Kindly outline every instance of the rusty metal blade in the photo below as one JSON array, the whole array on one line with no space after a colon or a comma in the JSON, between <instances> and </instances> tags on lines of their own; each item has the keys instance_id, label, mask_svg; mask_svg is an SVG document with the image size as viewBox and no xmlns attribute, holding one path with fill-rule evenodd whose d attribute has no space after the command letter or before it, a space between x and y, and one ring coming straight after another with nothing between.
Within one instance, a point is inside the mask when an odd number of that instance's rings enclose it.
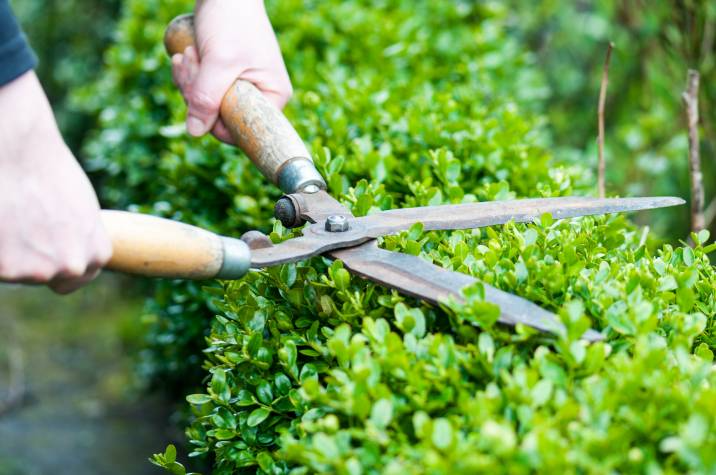
<instances>
[{"instance_id":1,"label":"rusty metal blade","mask_svg":"<svg viewBox=\"0 0 716 475\"><path fill-rule=\"evenodd\" d=\"M519 222L532 222L540 219L541 215L549 212L554 219L560 219L591 215L596 215L643 210L680 205L686 203L681 198L668 197L609 198L571 197L545 198L512 200L398 209L386 211L356 219L359 223L365 227L371 237L377 237L406 230L419 221L423 224L425 230L451 230L476 228L494 225L504 224L510 221Z\"/></svg>"},{"instance_id":2,"label":"rusty metal blade","mask_svg":"<svg viewBox=\"0 0 716 475\"><path fill-rule=\"evenodd\" d=\"M408 295L436 304L449 296L462 300L459 290L478 281L474 278L462 273L451 271L432 264L416 256L388 251L378 248L376 241L372 240L356 247L331 251L328 255L343 262L346 268L355 274ZM520 323L543 331L557 333L564 327L556 315L543 309L530 301L483 283L485 290L485 300L498 305L501 311L499 322L513 326ZM581 338L590 341L601 341L604 337L599 332L589 329Z\"/></svg>"},{"instance_id":3,"label":"rusty metal blade","mask_svg":"<svg viewBox=\"0 0 716 475\"><path fill-rule=\"evenodd\" d=\"M311 232L313 228L309 227L304 232L304 236L293 238L273 246L257 249L252 249L250 267L257 269L287 263L300 261L331 250L355 246L372 239L363 233L332 233L340 235L335 239L331 239L331 236L316 235Z\"/></svg>"},{"instance_id":4,"label":"rusty metal blade","mask_svg":"<svg viewBox=\"0 0 716 475\"><path fill-rule=\"evenodd\" d=\"M349 211L322 190L314 195L301 194L300 198L310 204L302 204L302 214L315 222L303 229L303 236L285 241L272 247L255 250L252 254L251 268L258 268L298 261L332 250L352 247L377 237L406 230L418 222L423 223L425 230L447 230L466 229L503 224L510 221L521 222L531 222L537 220L545 213L549 213L556 219L590 215L642 210L679 205L684 203L683 199L672 197L621 198L604 199L584 197L569 197L487 202L389 210L364 217L354 218ZM344 214L349 220L350 230L346 232L327 232L324 228L325 217L332 213Z\"/></svg>"}]
</instances>

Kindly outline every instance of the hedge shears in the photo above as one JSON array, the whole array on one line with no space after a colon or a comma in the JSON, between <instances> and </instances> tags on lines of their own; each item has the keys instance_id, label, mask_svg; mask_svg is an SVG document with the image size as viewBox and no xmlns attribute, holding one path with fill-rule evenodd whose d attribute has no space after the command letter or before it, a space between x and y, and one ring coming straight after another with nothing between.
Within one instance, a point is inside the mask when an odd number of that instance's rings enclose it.
<instances>
[{"instance_id":1,"label":"hedge shears","mask_svg":"<svg viewBox=\"0 0 716 475\"><path fill-rule=\"evenodd\" d=\"M408 230L417 223L422 223L424 230L462 230L510 223L528 223L538 221L545 212L558 219L659 208L683 204L684 200L674 197L611 198L569 197L526 199L395 209L358 217L326 191L326 184L299 135L281 112L266 100L252 84L238 79L224 97L221 107L221 117L236 143L267 178L286 194L276 203L275 216L285 226L291 228L303 226L302 235L276 244L259 231L249 231L240 239L222 236L184 223L137 213L103 210L101 216L113 242L114 254L107 268L119 271L156 277L200 279L238 279L251 269L257 269L304 260L317 255L342 261L346 269L363 278L437 305L449 297L462 301L461 289L478 282L474 277L437 266L417 256L384 250L378 247L378 238ZM556 315L523 298L483 283L485 300L500 306L499 322L509 325L521 324L548 332L560 332L562 325ZM165 36L165 46L170 54L180 53L194 43L193 15L182 15L171 21ZM601 340L604 335L590 328L581 338L590 341Z\"/></svg>"}]
</instances>

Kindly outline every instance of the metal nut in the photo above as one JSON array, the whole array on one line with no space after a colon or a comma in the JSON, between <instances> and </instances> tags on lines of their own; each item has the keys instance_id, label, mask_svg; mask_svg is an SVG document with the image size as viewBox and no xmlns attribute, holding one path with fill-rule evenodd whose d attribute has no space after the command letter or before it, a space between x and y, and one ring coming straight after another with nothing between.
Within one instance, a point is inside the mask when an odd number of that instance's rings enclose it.
<instances>
[{"instance_id":1,"label":"metal nut","mask_svg":"<svg viewBox=\"0 0 716 475\"><path fill-rule=\"evenodd\" d=\"M345 216L341 215L331 215L326 219L325 226L326 231L331 232L346 232L349 228L349 224L348 220Z\"/></svg>"}]
</instances>

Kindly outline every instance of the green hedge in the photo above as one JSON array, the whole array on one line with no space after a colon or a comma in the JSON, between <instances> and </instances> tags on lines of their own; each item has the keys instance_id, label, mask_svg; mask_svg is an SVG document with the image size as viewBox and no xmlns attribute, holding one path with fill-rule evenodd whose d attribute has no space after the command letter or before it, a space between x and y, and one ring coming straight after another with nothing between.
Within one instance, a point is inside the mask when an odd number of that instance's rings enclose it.
<instances>
[{"instance_id":1,"label":"green hedge","mask_svg":"<svg viewBox=\"0 0 716 475\"><path fill-rule=\"evenodd\" d=\"M150 308L150 341L143 367L148 377L186 387L207 383L188 399L195 415L187 431L191 454L213 463L213 473L475 473L479 471L522 472L662 472L705 471L714 464L716 403L712 368L716 273L708 260L707 232L695 237L696 247L649 246L646 234L619 215L554 222L546 215L540 223L455 232L422 232L421 228L382 240L382 247L416 255L526 297L561 315L568 330L555 338L526 328L508 329L495 324L496 308L481 301L481 287L469 288L467 303L431 307L352 276L338 263L319 258L251 273L244 279L203 288L196 284L162 283ZM283 1L268 4L297 91L286 112L310 147L334 194L358 215L396 207L582 193L590 185L581 166L560 167L551 160L538 111L547 91L524 48L505 32L509 13L499 3L387 1ZM177 218L234 236L254 227L269 232L276 242L292 234L268 219L277 194L241 154L210 139L190 140L181 129L185 109L171 82L160 39L168 18L191 8L188 1L133 1L127 2L116 45L107 53L108 73L81 96L86 107L100 114L102 126L86 149L94 169L105 176L104 198L112 204ZM576 338L589 325L605 330L609 342L587 346ZM152 459L174 473L185 473L172 446Z\"/></svg>"}]
</instances>

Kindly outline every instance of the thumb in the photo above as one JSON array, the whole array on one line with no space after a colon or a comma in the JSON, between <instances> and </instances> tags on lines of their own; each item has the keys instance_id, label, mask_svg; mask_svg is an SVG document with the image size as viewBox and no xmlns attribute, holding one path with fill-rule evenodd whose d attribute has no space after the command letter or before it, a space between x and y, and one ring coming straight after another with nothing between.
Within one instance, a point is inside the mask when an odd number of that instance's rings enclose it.
<instances>
[{"instance_id":1,"label":"thumb","mask_svg":"<svg viewBox=\"0 0 716 475\"><path fill-rule=\"evenodd\" d=\"M207 57L201 61L196 77L191 86L187 99L188 107L187 130L192 136L200 136L205 134L213 128L217 120L222 100L225 94L238 75L237 71Z\"/></svg>"}]
</instances>

